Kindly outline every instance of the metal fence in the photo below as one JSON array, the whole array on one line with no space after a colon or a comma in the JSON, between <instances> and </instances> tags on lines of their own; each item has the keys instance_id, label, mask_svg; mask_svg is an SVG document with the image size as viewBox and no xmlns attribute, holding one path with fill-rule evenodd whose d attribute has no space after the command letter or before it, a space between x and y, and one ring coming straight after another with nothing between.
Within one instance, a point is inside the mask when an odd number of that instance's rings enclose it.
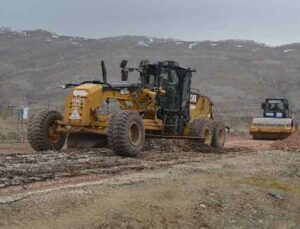
<instances>
[{"instance_id":1,"label":"metal fence","mask_svg":"<svg viewBox=\"0 0 300 229\"><path fill-rule=\"evenodd\" d=\"M40 111L45 110L52 110L63 111L63 107L61 106L36 106L32 105L32 106L21 107L17 106L7 105L6 106L2 105L1 107L0 105L0 141L10 140L11 141L25 141L26 139L26 132L28 120L30 116Z\"/></svg>"}]
</instances>

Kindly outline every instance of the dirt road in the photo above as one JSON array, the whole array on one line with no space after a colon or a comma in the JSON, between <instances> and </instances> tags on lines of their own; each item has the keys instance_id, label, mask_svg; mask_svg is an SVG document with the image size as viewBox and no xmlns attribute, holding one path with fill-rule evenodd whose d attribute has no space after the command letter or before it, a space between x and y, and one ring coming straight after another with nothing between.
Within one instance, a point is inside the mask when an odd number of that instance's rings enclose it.
<instances>
[{"instance_id":1,"label":"dirt road","mask_svg":"<svg viewBox=\"0 0 300 229\"><path fill-rule=\"evenodd\" d=\"M8 190L1 190L4 188L15 186L14 191L22 191L32 187L31 183L53 180L56 184L60 179L64 179L64 183L68 182L73 183L77 180L81 181L100 178L127 173L145 170L154 170L163 167L168 167L177 164L183 164L187 162L209 160L215 160L221 158L232 157L234 152L247 152L253 149L268 149L270 142L264 141L257 143L257 146L250 140L246 138L236 137L228 140L224 154L212 153L202 153L192 150L182 142L178 141L174 142L169 140L161 141L152 141L146 146L146 150L140 154L137 158L124 158L114 155L109 149L85 150L71 150L64 150L60 152L51 152L51 151L39 153L32 151L28 145L24 143L20 144L0 144L0 195ZM36 185L48 186L53 184L48 182Z\"/></svg>"},{"instance_id":2,"label":"dirt road","mask_svg":"<svg viewBox=\"0 0 300 229\"><path fill-rule=\"evenodd\" d=\"M243 137L233 137L228 140L225 152L221 154L192 151L184 144L169 144L165 142L159 146L151 143L145 151L137 158L121 158L113 155L109 149L79 151L47 152L40 154L33 152L25 145L0 145L0 214L0 227L7 228L202 228L298 228L300 221L300 154L296 153L270 150L271 141L253 141Z\"/></svg>"}]
</instances>

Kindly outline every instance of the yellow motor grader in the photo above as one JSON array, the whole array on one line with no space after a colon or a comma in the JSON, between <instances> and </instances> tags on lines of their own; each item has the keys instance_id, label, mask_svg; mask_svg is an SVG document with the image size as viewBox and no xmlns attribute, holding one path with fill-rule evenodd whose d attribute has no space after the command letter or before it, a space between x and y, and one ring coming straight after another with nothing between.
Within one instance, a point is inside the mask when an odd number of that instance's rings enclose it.
<instances>
[{"instance_id":1,"label":"yellow motor grader","mask_svg":"<svg viewBox=\"0 0 300 229\"><path fill-rule=\"evenodd\" d=\"M213 105L210 99L200 94L198 90L191 88L192 69L183 67L174 61L164 61L153 63L146 61L141 61L138 68L127 68L127 60L122 60L121 65L121 81L127 81L129 72L137 71L139 75L139 83L127 83L109 84L106 79L106 69L103 61L101 62L103 81L88 81L77 84L66 84L63 88L73 88L65 101L64 115L62 115L56 111L43 111L32 116L29 121L28 128L28 140L33 149L37 151L54 150L60 150L67 140L67 148L99 147L109 146L119 156L135 156L142 150L145 138L163 138L186 139L194 146L210 146L218 149L223 148L225 140L225 127L222 121L215 120L212 109Z\"/></svg>"}]
</instances>

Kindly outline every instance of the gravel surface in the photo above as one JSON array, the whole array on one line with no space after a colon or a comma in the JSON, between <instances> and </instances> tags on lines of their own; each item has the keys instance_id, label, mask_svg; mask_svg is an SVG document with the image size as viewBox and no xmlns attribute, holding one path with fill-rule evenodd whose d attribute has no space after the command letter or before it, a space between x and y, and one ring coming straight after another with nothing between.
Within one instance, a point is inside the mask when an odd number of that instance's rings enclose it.
<instances>
[{"instance_id":1,"label":"gravel surface","mask_svg":"<svg viewBox=\"0 0 300 229\"><path fill-rule=\"evenodd\" d=\"M208 154L192 152L163 152L150 155L147 151L138 158L119 161L129 165L134 163L153 165L153 169L123 174L111 175L103 180L86 182L79 185L66 185L62 183L61 187L51 188L45 190L27 191L22 194L9 193L6 197L0 197L0 228L68 228L72 229L91 228L182 228L190 229L209 228L270 228L274 229L291 228L299 228L300 222L300 154L292 152L271 150L258 150L237 152L227 152L223 154ZM90 152L84 154L91 158L116 158L107 151L107 155L95 155ZM82 157L76 156L69 152L63 152L63 158L70 153L80 165Z\"/></svg>"},{"instance_id":2,"label":"gravel surface","mask_svg":"<svg viewBox=\"0 0 300 229\"><path fill-rule=\"evenodd\" d=\"M281 150L297 152L300 152L300 132L298 131L286 139L281 141L277 141L272 144L272 148L274 149Z\"/></svg>"}]
</instances>

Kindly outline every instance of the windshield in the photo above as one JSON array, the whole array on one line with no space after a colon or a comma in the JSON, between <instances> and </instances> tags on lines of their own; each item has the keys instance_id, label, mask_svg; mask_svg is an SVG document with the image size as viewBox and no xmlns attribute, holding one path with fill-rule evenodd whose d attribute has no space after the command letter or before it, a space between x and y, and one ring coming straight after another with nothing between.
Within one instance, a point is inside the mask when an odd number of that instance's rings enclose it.
<instances>
[{"instance_id":1,"label":"windshield","mask_svg":"<svg viewBox=\"0 0 300 229\"><path fill-rule=\"evenodd\" d=\"M176 71L173 69L162 69L160 76L160 80L162 81L163 86L167 84L172 85L177 85L179 81Z\"/></svg>"},{"instance_id":2,"label":"windshield","mask_svg":"<svg viewBox=\"0 0 300 229\"><path fill-rule=\"evenodd\" d=\"M282 101L269 101L268 108L269 111L275 112L284 111L284 105Z\"/></svg>"}]
</instances>

